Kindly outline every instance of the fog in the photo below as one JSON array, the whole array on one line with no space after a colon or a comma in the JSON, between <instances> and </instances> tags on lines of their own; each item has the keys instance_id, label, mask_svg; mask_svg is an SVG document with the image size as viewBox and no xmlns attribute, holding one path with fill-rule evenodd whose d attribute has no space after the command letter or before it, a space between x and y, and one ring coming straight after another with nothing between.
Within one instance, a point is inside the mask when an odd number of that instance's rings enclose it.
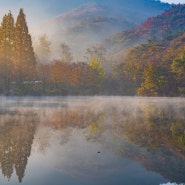
<instances>
[{"instance_id":1,"label":"fog","mask_svg":"<svg viewBox=\"0 0 185 185\"><path fill-rule=\"evenodd\" d=\"M105 97L97 96L72 96L62 97L58 97L14 97L0 97L1 102L0 107L1 111L4 110L24 110L22 111L31 110L36 111L37 115L45 113L47 116L58 111L62 112L63 111L68 111L75 110L79 113L85 111L83 112L91 111L95 113L104 112L106 115L108 117L115 114L121 116L122 119L126 114L131 119L137 119L143 116L147 113L151 116L166 116L170 119L175 119L176 118L180 119L185 120L185 98L164 98L160 97L156 98L148 97L149 98L141 97L125 97L103 96Z\"/></svg>"},{"instance_id":2,"label":"fog","mask_svg":"<svg viewBox=\"0 0 185 185\"><path fill-rule=\"evenodd\" d=\"M70 10L53 17L42 23L41 25L43 33L41 33L41 29L37 33L32 35L36 38L39 34L47 33L46 34L51 42L52 56L51 58L59 58L59 48L60 44L65 42L69 46L74 57L74 62L80 61L84 61L84 56L88 47L89 48L101 43L104 39L114 34L135 26L135 24L129 21L122 16L114 16L116 15L111 16L111 15L107 16L108 14L107 10L98 5L94 3L87 3ZM33 45L38 45L35 41Z\"/></svg>"}]
</instances>

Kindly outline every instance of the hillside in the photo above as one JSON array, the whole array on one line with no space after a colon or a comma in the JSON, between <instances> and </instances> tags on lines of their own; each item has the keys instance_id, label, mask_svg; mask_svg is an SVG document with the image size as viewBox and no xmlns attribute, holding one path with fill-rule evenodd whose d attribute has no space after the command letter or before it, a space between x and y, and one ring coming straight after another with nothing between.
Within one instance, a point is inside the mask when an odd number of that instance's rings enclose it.
<instances>
[{"instance_id":1,"label":"hillside","mask_svg":"<svg viewBox=\"0 0 185 185\"><path fill-rule=\"evenodd\" d=\"M113 75L118 83L121 84L117 87L122 88L121 91L123 92L136 94L148 96L185 96L185 75L184 77L185 69L185 31L183 34L175 38L171 39L166 39L158 41L153 41L149 40L146 44L139 44L131 48L125 56L124 60L118 64L114 63L113 71Z\"/></svg>"},{"instance_id":2,"label":"hillside","mask_svg":"<svg viewBox=\"0 0 185 185\"><path fill-rule=\"evenodd\" d=\"M144 43L148 40L162 40L164 39L169 40L176 37L181 34L185 31L185 5L176 5L176 6L155 17L148 18L144 23L137 27L128 31L125 31L112 36L106 40L105 39L104 45L108 46L108 49L114 60L117 61L123 58L125 54L125 50L126 50L136 44Z\"/></svg>"},{"instance_id":3,"label":"hillside","mask_svg":"<svg viewBox=\"0 0 185 185\"><path fill-rule=\"evenodd\" d=\"M171 5L152 0L129 0L122 1L118 0L114 1L109 0L107 1L101 1L93 0L82 4L51 19L45 22L43 27L47 34L52 38L52 42L57 45L61 42L66 42L71 47L74 54L75 58L81 60L87 48L98 43L104 39L116 33L136 27L138 25L149 17L157 15L165 10L171 6Z\"/></svg>"}]
</instances>

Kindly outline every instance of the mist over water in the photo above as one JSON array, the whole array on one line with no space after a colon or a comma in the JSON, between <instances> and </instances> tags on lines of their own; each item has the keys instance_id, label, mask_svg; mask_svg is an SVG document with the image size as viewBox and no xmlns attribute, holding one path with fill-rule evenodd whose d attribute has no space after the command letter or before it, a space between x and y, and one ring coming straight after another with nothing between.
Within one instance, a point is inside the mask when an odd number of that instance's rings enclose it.
<instances>
[{"instance_id":1,"label":"mist over water","mask_svg":"<svg viewBox=\"0 0 185 185\"><path fill-rule=\"evenodd\" d=\"M184 174L185 166L185 137L184 133L185 129L185 98L155 98L133 97L90 96L82 97L68 96L70 97L0 97L1 102L0 105L0 167L2 174L1 181L5 184L17 184L20 182L27 185L36 184L46 185L52 184L61 184L62 181L68 184L79 184L83 185L90 184L125 184L140 184L149 185L169 184L168 182L175 182L170 184L176 184L185 183L185 178Z\"/></svg>"}]
</instances>

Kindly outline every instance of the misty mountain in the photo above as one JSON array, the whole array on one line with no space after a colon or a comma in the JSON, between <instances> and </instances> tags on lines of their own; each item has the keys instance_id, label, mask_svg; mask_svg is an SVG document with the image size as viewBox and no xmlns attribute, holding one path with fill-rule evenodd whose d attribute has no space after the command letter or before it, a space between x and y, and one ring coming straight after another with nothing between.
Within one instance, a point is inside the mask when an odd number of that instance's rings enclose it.
<instances>
[{"instance_id":1,"label":"misty mountain","mask_svg":"<svg viewBox=\"0 0 185 185\"><path fill-rule=\"evenodd\" d=\"M112 55L112 60L118 61L123 59L127 50L134 45L144 43L149 40L170 40L180 35L185 32L185 5L177 5L172 7L172 8L157 16L148 18L144 23L137 27L136 28L121 32L110 37L104 41L104 44Z\"/></svg>"},{"instance_id":2,"label":"misty mountain","mask_svg":"<svg viewBox=\"0 0 185 185\"><path fill-rule=\"evenodd\" d=\"M136 27L138 25L149 17L156 15L162 12L172 5L153 0L114 0L116 1L109 0L105 1L91 0L86 3L84 0L79 0L77 1L80 5L53 18L49 20L42 26L52 40L53 43L55 43L56 47L62 42L66 42L70 47L76 58L81 60L82 59L86 49L98 43L102 40L116 33Z\"/></svg>"},{"instance_id":3,"label":"misty mountain","mask_svg":"<svg viewBox=\"0 0 185 185\"><path fill-rule=\"evenodd\" d=\"M53 25L56 29L55 35L58 32L60 35L60 32L65 30L68 35L70 35L75 38L76 37L80 36L84 37L88 35L85 34L93 33L97 34L97 30L99 36L103 34L104 36L109 35L113 33L118 30L124 30L132 27L135 26L133 23L120 16L114 16L106 15L106 11L100 7L93 3L89 3L80 6L76 8L57 17L50 22L49 23Z\"/></svg>"}]
</instances>

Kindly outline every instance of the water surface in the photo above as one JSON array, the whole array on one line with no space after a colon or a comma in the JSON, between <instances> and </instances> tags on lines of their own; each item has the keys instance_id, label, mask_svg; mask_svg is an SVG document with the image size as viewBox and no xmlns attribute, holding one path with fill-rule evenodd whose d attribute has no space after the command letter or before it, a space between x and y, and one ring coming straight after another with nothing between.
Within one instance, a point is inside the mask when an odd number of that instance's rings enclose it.
<instances>
[{"instance_id":1,"label":"water surface","mask_svg":"<svg viewBox=\"0 0 185 185\"><path fill-rule=\"evenodd\" d=\"M0 180L1 184L18 185L16 184L29 185L35 184L42 185L49 185L53 184L58 185L64 184L77 185L150 185L175 184L185 183L185 98L151 98L129 97L45 97L39 98L25 97L1 97L0 110Z\"/></svg>"}]
</instances>

